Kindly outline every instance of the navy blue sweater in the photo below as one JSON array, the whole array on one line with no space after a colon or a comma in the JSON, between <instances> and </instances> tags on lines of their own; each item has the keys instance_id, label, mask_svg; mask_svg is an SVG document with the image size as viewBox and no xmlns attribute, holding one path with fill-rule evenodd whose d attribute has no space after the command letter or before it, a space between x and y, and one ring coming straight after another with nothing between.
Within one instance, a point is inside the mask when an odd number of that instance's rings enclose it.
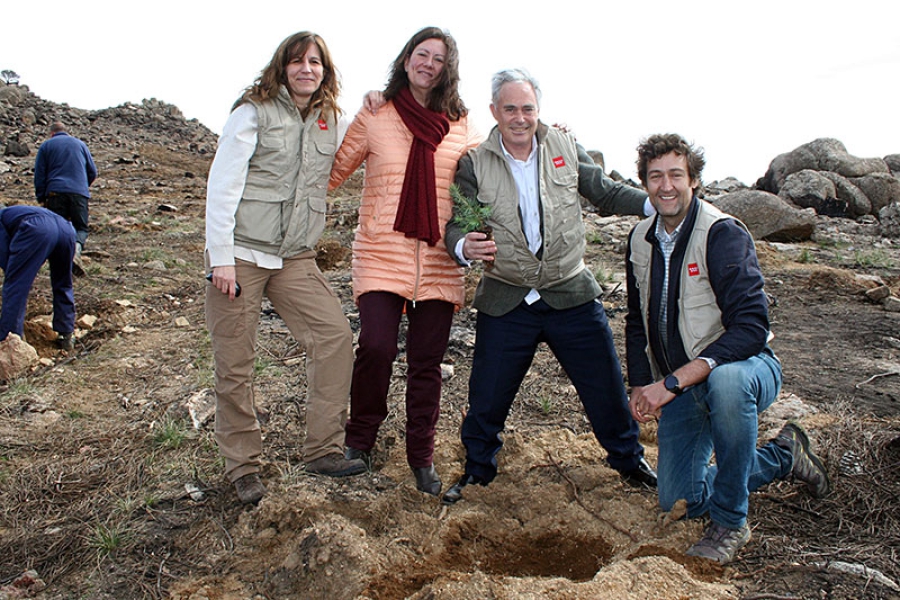
<instances>
[{"instance_id":1,"label":"navy blue sweater","mask_svg":"<svg viewBox=\"0 0 900 600\"><path fill-rule=\"evenodd\" d=\"M76 194L90 198L89 185L97 178L98 172L90 152L84 142L63 132L58 132L39 147L34 170L34 181L36 196L39 200L45 198L49 192Z\"/></svg>"},{"instance_id":2,"label":"navy blue sweater","mask_svg":"<svg viewBox=\"0 0 900 600\"><path fill-rule=\"evenodd\" d=\"M763 289L764 280L759 265L752 236L733 219L724 219L712 225L707 240L707 266L711 285L715 294L725 332L699 354L702 358L710 358L721 364L743 360L755 355L765 349L769 330L767 297ZM697 214L698 200L694 197L670 261L668 320L668 358L662 347L658 322L664 272L664 258L655 234L655 225L649 228L646 239L653 245L651 268L651 297L648 307L651 316L648 320L650 344L653 354L660 362L659 367L663 374L670 373L690 361L683 344L677 325L680 318L678 302L684 255ZM628 301L628 313L626 319L626 344L628 377L630 386L643 386L654 382L649 360L645 352L647 337L641 312L640 299L630 261L631 241L630 236L626 258Z\"/></svg>"}]
</instances>

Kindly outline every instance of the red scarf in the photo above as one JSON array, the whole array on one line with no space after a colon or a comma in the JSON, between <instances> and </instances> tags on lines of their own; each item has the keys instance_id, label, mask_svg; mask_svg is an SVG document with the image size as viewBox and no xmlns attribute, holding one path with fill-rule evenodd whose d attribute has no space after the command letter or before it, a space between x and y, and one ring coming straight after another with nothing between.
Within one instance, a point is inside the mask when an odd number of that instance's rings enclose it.
<instances>
[{"instance_id":1,"label":"red scarf","mask_svg":"<svg viewBox=\"0 0 900 600\"><path fill-rule=\"evenodd\" d=\"M414 136L407 162L403 185L393 230L404 233L406 237L416 238L427 242L429 246L434 246L441 237L438 221L437 200L434 155L437 147L449 131L449 121L445 115L421 106L414 98L408 87L403 87L394 99L394 104L404 124Z\"/></svg>"}]
</instances>

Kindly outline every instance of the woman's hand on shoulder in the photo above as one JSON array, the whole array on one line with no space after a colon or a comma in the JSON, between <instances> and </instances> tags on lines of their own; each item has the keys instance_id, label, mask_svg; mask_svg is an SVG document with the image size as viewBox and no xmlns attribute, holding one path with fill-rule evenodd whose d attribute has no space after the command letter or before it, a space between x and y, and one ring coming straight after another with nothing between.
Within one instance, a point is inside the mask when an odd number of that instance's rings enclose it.
<instances>
[{"instance_id":1,"label":"woman's hand on shoulder","mask_svg":"<svg viewBox=\"0 0 900 600\"><path fill-rule=\"evenodd\" d=\"M363 99L363 107L368 110L373 116L377 114L378 109L385 105L387 102L382 91L376 90L371 90L366 93Z\"/></svg>"}]
</instances>

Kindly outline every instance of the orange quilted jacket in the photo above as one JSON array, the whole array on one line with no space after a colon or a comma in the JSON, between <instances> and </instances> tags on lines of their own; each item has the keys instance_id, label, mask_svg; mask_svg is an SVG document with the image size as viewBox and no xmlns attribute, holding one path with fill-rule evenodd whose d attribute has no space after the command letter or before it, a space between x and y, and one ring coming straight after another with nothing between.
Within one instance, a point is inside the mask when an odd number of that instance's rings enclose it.
<instances>
[{"instance_id":1,"label":"orange quilted jacket","mask_svg":"<svg viewBox=\"0 0 900 600\"><path fill-rule=\"evenodd\" d=\"M422 241L407 237L393 229L408 156L413 137L403 123L392 102L388 102L374 116L366 109L360 110L349 128L335 159L329 185L334 190L365 161L365 182L359 210L359 223L353 243L352 272L354 299L369 291L388 291L414 301L440 299L462 307L464 300L464 271L448 255L443 239L444 228L453 211L448 189L454 178L459 158L484 139L468 124L467 117L451 123L450 130L435 152L435 169L441 239L433 248Z\"/></svg>"}]
</instances>

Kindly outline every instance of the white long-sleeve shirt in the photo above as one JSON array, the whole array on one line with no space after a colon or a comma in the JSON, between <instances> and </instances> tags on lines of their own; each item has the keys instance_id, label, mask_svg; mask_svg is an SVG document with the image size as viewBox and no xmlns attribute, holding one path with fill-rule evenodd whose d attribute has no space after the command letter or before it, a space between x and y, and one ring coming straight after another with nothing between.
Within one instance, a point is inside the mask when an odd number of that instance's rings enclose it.
<instances>
[{"instance_id":1,"label":"white long-sleeve shirt","mask_svg":"<svg viewBox=\"0 0 900 600\"><path fill-rule=\"evenodd\" d=\"M258 134L258 117L256 109L251 103L243 103L230 114L219 139L218 148L210 170L207 187L206 220L206 246L210 267L235 265L235 258L248 261L262 268L282 269L282 260L279 256L243 247L234 243L235 215L242 196L249 168L249 162L256 149ZM349 119L342 117L339 121L338 140L340 144L349 124Z\"/></svg>"}]
</instances>

